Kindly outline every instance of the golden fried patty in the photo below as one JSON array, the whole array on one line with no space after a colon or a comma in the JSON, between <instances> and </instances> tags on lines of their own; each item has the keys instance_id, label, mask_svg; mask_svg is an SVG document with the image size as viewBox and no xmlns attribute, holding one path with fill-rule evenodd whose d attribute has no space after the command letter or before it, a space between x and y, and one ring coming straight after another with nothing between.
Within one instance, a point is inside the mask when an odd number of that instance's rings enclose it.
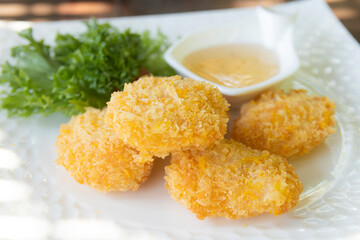
<instances>
[{"instance_id":1,"label":"golden fried patty","mask_svg":"<svg viewBox=\"0 0 360 240\"><path fill-rule=\"evenodd\" d=\"M275 92L269 91L264 93L257 99L243 105L240 112L240 117L235 120L232 135L233 138L253 148L265 150L287 157L299 156L307 153L325 140L327 136L335 132L335 123L334 112L335 104L326 97L312 96L307 95L305 90L293 90L286 94L281 91Z\"/></svg>"},{"instance_id":2,"label":"golden fried patty","mask_svg":"<svg viewBox=\"0 0 360 240\"><path fill-rule=\"evenodd\" d=\"M56 145L58 149L58 157L56 163L65 167L65 168L76 181L82 184L86 184L100 191L118 191L137 190L141 184L146 180L151 171L153 159L150 155L142 153L122 142L114 132L106 126L104 120L105 110L101 111L93 108L88 108L85 113L72 118L68 124L61 125L60 134L57 139Z\"/></svg>"},{"instance_id":3,"label":"golden fried patty","mask_svg":"<svg viewBox=\"0 0 360 240\"><path fill-rule=\"evenodd\" d=\"M202 219L206 217L219 216L234 219L253 216L265 213L270 213L277 215L287 212L298 203L299 197L302 190L302 185L295 172L293 167L281 156L271 154L267 151L254 150L236 141L224 139L217 145L204 151L190 150L173 154L171 160L171 164L166 167L166 187L172 198L179 202L196 214L197 218Z\"/></svg>"},{"instance_id":4,"label":"golden fried patty","mask_svg":"<svg viewBox=\"0 0 360 240\"><path fill-rule=\"evenodd\" d=\"M133 83L126 85L123 92L116 92L112 94L111 99L108 103L108 109L106 115L106 123L128 144L142 151L146 151L150 154L160 157L165 157L170 153L184 150L190 147L203 148L217 142L223 138L226 132L227 124L229 118L227 113L229 106L227 102L222 96L219 90L210 84L189 79L183 79L179 76L162 78L161 77L144 77Z\"/></svg>"}]
</instances>

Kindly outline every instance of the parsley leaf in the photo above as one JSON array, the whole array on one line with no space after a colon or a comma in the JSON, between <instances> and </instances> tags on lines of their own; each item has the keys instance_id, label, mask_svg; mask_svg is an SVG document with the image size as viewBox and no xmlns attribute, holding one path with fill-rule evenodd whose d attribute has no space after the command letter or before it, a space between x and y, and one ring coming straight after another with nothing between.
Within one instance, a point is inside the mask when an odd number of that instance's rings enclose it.
<instances>
[{"instance_id":1,"label":"parsley leaf","mask_svg":"<svg viewBox=\"0 0 360 240\"><path fill-rule=\"evenodd\" d=\"M160 31L154 39L148 31L141 34L132 33L129 29L121 32L114 28L108 23L99 23L94 19L86 22L87 31L76 36L68 34L57 34L54 47L44 44L43 40L37 41L33 38L31 28L24 30L18 34L30 42L26 45L15 46L10 53L15 61L13 65L6 61L1 67L0 82L9 88L1 92L0 108L8 110L8 116L17 116L26 117L39 113L46 116L56 112L61 112L67 116L75 115L85 111L85 107L103 108L109 100L112 92L116 90L123 90L124 85L138 78L143 68L154 75L163 76L168 76L176 74L167 64L162 57L169 45L167 38Z\"/></svg>"}]
</instances>

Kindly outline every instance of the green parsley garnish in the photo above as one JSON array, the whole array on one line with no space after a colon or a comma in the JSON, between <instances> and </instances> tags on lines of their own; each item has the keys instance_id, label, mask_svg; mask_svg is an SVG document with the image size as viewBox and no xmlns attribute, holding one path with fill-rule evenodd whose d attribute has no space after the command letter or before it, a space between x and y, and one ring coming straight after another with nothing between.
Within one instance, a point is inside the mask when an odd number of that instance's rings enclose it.
<instances>
[{"instance_id":1,"label":"green parsley garnish","mask_svg":"<svg viewBox=\"0 0 360 240\"><path fill-rule=\"evenodd\" d=\"M131 32L129 29L121 32L107 23L100 24L95 20L90 20L87 24L87 31L76 36L65 34L57 34L54 47L44 44L43 40L37 41L33 39L31 27L22 31L18 34L30 42L26 45L17 46L11 49L11 54L14 59L14 65L6 61L2 66L2 71L0 77L0 83L7 85L8 89L1 92L0 108L7 110L9 116L17 116L26 117L36 114L50 115L55 112L61 112L67 116L75 115L85 111L85 107L103 108L109 100L112 92L118 90L123 90L124 84L131 82L138 78L143 68L153 75L162 76L169 76L175 74L174 70L167 65L163 58L163 54L170 45L166 37L160 31L154 39L148 31L141 34Z\"/></svg>"}]
</instances>

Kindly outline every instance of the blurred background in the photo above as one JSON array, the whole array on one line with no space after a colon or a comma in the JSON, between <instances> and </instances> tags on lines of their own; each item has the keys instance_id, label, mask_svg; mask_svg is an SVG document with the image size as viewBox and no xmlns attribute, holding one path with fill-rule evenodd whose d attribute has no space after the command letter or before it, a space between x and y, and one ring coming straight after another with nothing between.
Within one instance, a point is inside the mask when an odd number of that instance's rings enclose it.
<instances>
[{"instance_id":1,"label":"blurred background","mask_svg":"<svg viewBox=\"0 0 360 240\"><path fill-rule=\"evenodd\" d=\"M218 9L248 7L260 5L267 6L280 3L294 1L292 0L0 0L0 20L14 20L37 21L82 19L94 16L99 18L104 17L114 17L139 15L156 14L180 12ZM360 0L327 0L334 13L342 22L357 40L360 41Z\"/></svg>"}]
</instances>

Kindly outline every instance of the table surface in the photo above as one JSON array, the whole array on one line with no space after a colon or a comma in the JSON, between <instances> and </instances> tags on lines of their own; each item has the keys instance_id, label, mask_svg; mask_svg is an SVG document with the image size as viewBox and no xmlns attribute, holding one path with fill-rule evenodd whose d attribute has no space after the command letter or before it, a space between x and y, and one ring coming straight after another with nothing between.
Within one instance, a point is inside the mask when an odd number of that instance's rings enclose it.
<instances>
[{"instance_id":1,"label":"table surface","mask_svg":"<svg viewBox=\"0 0 360 240\"><path fill-rule=\"evenodd\" d=\"M185 0L181 1L173 0L154 0L150 1L142 0L30 0L0 0L0 20L14 20L37 21L62 20L67 19L84 19L92 16L99 17L112 17L142 15L168 13L207 10L216 9L248 7L252 6L261 5L268 6L280 3L294 1L292 0L224 0L220 1L212 0ZM326 0L335 14L342 22L355 38L360 42L360 0Z\"/></svg>"}]
</instances>

